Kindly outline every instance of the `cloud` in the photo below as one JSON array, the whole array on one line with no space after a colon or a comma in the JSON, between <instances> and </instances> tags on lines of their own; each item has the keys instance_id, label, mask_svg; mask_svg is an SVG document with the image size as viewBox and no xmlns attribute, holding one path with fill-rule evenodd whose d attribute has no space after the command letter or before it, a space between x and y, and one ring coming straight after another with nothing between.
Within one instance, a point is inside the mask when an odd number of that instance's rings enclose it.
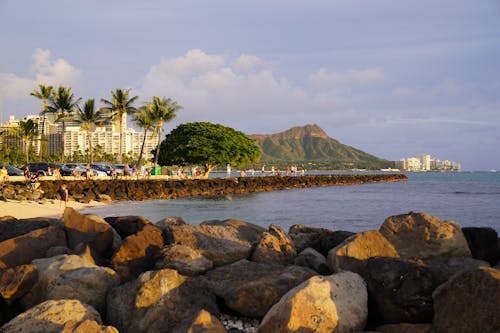
<instances>
[{"instance_id":1,"label":"cloud","mask_svg":"<svg viewBox=\"0 0 500 333\"><path fill-rule=\"evenodd\" d=\"M47 49L41 49L37 48L32 57L33 62L30 66L29 75L24 77L11 73L0 73L0 96L8 100L15 100L27 97L32 90L39 84L51 85L55 86L60 85L74 85L80 76L80 71L67 61L60 58L51 61L51 51Z\"/></svg>"},{"instance_id":2,"label":"cloud","mask_svg":"<svg viewBox=\"0 0 500 333\"><path fill-rule=\"evenodd\" d=\"M326 87L339 86L348 86L372 83L372 82L379 81L383 79L383 75L380 69L376 68L370 68L359 70L352 70L344 72L334 72L330 73L324 68L320 68L317 72L312 74L308 79L316 86L326 88Z\"/></svg>"}]
</instances>

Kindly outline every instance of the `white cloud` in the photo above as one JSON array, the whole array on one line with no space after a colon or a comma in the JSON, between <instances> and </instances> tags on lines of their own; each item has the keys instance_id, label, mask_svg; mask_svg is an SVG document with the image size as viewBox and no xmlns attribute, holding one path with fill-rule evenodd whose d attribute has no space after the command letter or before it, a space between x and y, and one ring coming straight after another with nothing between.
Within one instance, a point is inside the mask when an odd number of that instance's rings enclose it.
<instances>
[{"instance_id":1,"label":"white cloud","mask_svg":"<svg viewBox=\"0 0 500 333\"><path fill-rule=\"evenodd\" d=\"M73 85L78 79L80 75L80 71L65 60L60 58L55 60L51 60L51 54L50 50L44 49L36 49L32 57L33 61L30 67L30 75L25 77L17 75L13 73L0 73L0 96L8 100L15 100L28 97L30 92L39 84L51 85L55 86L60 85Z\"/></svg>"}]
</instances>

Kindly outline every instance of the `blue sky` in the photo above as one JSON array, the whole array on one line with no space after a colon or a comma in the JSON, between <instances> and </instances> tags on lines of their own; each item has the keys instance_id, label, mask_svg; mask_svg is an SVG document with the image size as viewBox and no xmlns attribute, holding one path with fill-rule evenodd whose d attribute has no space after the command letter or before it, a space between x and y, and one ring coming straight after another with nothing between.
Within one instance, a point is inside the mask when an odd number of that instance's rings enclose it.
<instances>
[{"instance_id":1,"label":"blue sky","mask_svg":"<svg viewBox=\"0 0 500 333\"><path fill-rule=\"evenodd\" d=\"M319 125L333 138L377 156L393 160L427 153L437 158L459 161L466 170L500 169L500 1L405 1L401 0L299 1L222 0L208 1L128 1L0 0L0 104L3 122L12 114L19 118L39 112L39 102L28 95L39 83L71 86L75 94L84 98L108 98L114 88L129 88L145 102L155 95L173 98L183 106L176 120L166 125L167 132L180 123L194 121L210 121L230 126L249 134L274 133L296 126L315 123Z\"/></svg>"}]
</instances>

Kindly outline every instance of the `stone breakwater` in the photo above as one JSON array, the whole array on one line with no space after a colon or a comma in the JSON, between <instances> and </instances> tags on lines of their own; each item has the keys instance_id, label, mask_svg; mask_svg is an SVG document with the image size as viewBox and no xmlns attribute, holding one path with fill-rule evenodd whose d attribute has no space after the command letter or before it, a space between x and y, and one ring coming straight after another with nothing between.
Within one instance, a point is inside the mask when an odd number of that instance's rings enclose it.
<instances>
[{"instance_id":1,"label":"stone breakwater","mask_svg":"<svg viewBox=\"0 0 500 333\"><path fill-rule=\"evenodd\" d=\"M59 190L62 184L66 184L70 197L77 201L86 202L93 200L101 201L119 200L173 199L179 197L223 195L280 190L286 188L303 188L319 186L329 186L352 185L379 182L390 182L407 180L407 176L402 174L376 174L372 175L326 175L287 177L281 176L226 178L200 179L174 180L158 180L154 179L148 180L127 179L111 180L107 179L93 180L47 180L41 181L40 191L31 192L24 183L8 183L4 185L0 192L3 198L13 200L60 199Z\"/></svg>"},{"instance_id":2,"label":"stone breakwater","mask_svg":"<svg viewBox=\"0 0 500 333\"><path fill-rule=\"evenodd\" d=\"M81 214L68 206L61 219L41 218L19 220L8 216L0 217L0 332L122 332L126 333L157 332L202 332L221 333L254 332L266 333L285 332L500 332L500 243L496 231L490 228L462 228L455 222L442 220L424 213L411 213L387 217L379 229L357 233L296 225L286 231L274 225L264 228L241 220L207 221L197 225L186 224L180 217L168 217L154 223L140 216L103 217Z\"/></svg>"}]
</instances>

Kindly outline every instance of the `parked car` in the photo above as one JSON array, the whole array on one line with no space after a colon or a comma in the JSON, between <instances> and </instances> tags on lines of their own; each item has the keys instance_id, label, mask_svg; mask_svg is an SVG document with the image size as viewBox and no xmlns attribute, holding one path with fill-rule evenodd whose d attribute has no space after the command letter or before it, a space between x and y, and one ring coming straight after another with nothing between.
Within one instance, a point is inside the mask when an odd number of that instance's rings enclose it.
<instances>
[{"instance_id":1,"label":"parked car","mask_svg":"<svg viewBox=\"0 0 500 333\"><path fill-rule=\"evenodd\" d=\"M127 164L114 164L113 166L116 171L117 175L123 175L124 173L125 165ZM128 165L129 169L129 172L132 172L133 166L134 165L130 164Z\"/></svg>"},{"instance_id":2,"label":"parked car","mask_svg":"<svg viewBox=\"0 0 500 333\"><path fill-rule=\"evenodd\" d=\"M105 172L107 176L111 176L113 173L114 167L109 164L105 163L91 163L91 168L92 168L99 171Z\"/></svg>"},{"instance_id":3,"label":"parked car","mask_svg":"<svg viewBox=\"0 0 500 333\"><path fill-rule=\"evenodd\" d=\"M9 165L0 164L0 168L2 168L4 165L6 168L9 176L23 176L23 174L24 174L22 170L13 166Z\"/></svg>"},{"instance_id":4,"label":"parked car","mask_svg":"<svg viewBox=\"0 0 500 333\"><path fill-rule=\"evenodd\" d=\"M86 177L87 172L86 165L85 163L67 163L62 166L61 171L61 175L64 176L73 176L78 175L76 176ZM99 176L107 176L107 173L94 167L93 168L93 164L91 164L91 170L90 168L91 175L92 177Z\"/></svg>"},{"instance_id":5,"label":"parked car","mask_svg":"<svg viewBox=\"0 0 500 333\"><path fill-rule=\"evenodd\" d=\"M34 173L38 175L39 176L49 176L53 175L53 171L57 168L55 164L54 163L42 162L32 162L34 163L29 163L24 165L21 169L24 170L27 166L29 169L30 173Z\"/></svg>"}]
</instances>

